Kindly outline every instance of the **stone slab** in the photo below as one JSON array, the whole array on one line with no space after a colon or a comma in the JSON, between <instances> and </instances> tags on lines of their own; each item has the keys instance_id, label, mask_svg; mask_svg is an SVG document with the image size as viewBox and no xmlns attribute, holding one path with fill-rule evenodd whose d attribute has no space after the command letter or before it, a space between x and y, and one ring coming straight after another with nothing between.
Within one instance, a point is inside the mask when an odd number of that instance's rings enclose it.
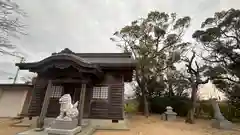
<instances>
[{"instance_id":1,"label":"stone slab","mask_svg":"<svg viewBox=\"0 0 240 135\"><path fill-rule=\"evenodd\" d=\"M232 123L231 122L227 120L219 121L215 119L213 119L212 122L212 127L214 128L221 129L225 129L229 130L232 129Z\"/></svg>"},{"instance_id":2,"label":"stone slab","mask_svg":"<svg viewBox=\"0 0 240 135\"><path fill-rule=\"evenodd\" d=\"M48 133L46 132L46 128L44 131L40 131L40 132L35 131L35 129L30 129L30 130L19 133L16 134L19 135L48 135ZM82 126L81 132L80 132L75 135L92 135L96 129L92 126L88 126L84 128Z\"/></svg>"},{"instance_id":3,"label":"stone slab","mask_svg":"<svg viewBox=\"0 0 240 135\"><path fill-rule=\"evenodd\" d=\"M93 135L93 134L96 130L96 128L92 126L88 126L88 127L83 128L80 133L76 134L79 135Z\"/></svg>"},{"instance_id":4,"label":"stone slab","mask_svg":"<svg viewBox=\"0 0 240 135\"><path fill-rule=\"evenodd\" d=\"M76 128L78 125L78 120L76 119L72 120L74 121L70 121L58 120L54 120L50 126L51 128L56 129L63 129L70 130Z\"/></svg>"},{"instance_id":5,"label":"stone slab","mask_svg":"<svg viewBox=\"0 0 240 135\"><path fill-rule=\"evenodd\" d=\"M38 132L34 130L36 129L31 129L29 130L15 134L18 135L46 135L48 134L44 131Z\"/></svg>"},{"instance_id":6,"label":"stone slab","mask_svg":"<svg viewBox=\"0 0 240 135\"><path fill-rule=\"evenodd\" d=\"M50 128L46 128L46 133L47 131L48 135L75 135L81 131L81 127L79 126L73 129L68 130L64 129L58 129Z\"/></svg>"},{"instance_id":7,"label":"stone slab","mask_svg":"<svg viewBox=\"0 0 240 135\"><path fill-rule=\"evenodd\" d=\"M15 127L30 127L31 125L32 124L24 123L19 123L12 125Z\"/></svg>"},{"instance_id":8,"label":"stone slab","mask_svg":"<svg viewBox=\"0 0 240 135\"><path fill-rule=\"evenodd\" d=\"M112 120L96 119L91 119L90 122L91 120L90 124L91 123L90 125L94 127L98 130L124 130L122 131L130 130L129 127L128 123L129 123L127 119L117 121L119 122L117 123L112 123Z\"/></svg>"},{"instance_id":9,"label":"stone slab","mask_svg":"<svg viewBox=\"0 0 240 135\"><path fill-rule=\"evenodd\" d=\"M55 120L55 118L50 118L48 117L44 119L44 128L47 128L51 126L51 125ZM81 126L83 127L88 125L89 123L89 119L82 119L82 125Z\"/></svg>"}]
</instances>

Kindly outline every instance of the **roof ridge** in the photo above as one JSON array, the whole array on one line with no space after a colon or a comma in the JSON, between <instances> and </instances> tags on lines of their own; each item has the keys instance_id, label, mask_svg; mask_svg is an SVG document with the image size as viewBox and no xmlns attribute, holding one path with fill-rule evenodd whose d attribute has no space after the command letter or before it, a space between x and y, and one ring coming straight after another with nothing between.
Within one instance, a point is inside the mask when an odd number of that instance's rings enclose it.
<instances>
[{"instance_id":1,"label":"roof ridge","mask_svg":"<svg viewBox=\"0 0 240 135\"><path fill-rule=\"evenodd\" d=\"M59 56L63 55L61 56L70 56L80 60L81 61L85 63L92 64L94 64L81 57L75 54L65 53L57 53L59 54L55 54L49 57Z\"/></svg>"},{"instance_id":2,"label":"roof ridge","mask_svg":"<svg viewBox=\"0 0 240 135\"><path fill-rule=\"evenodd\" d=\"M113 57L128 58L132 58L132 54L130 53L75 53L75 55L82 57L101 57L105 58L110 57L112 58Z\"/></svg>"}]
</instances>

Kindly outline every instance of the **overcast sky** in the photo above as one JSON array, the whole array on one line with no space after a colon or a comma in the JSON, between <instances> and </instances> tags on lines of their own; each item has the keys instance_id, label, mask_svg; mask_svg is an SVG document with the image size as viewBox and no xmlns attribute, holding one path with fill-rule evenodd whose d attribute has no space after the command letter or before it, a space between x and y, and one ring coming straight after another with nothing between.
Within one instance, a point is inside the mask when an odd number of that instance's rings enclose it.
<instances>
[{"instance_id":1,"label":"overcast sky","mask_svg":"<svg viewBox=\"0 0 240 135\"><path fill-rule=\"evenodd\" d=\"M26 54L27 61L36 61L48 56L53 52L59 51L67 47L68 48L75 52L118 52L120 51L113 42L109 40L113 33L137 18L146 16L149 11L156 10L166 12L175 12L180 16L184 16L189 15L192 19L191 26L184 38L186 40L191 40L191 35L194 30L199 28L202 21L207 17L212 16L214 12L224 9L235 8L240 8L240 0L16 0L20 7L27 13L28 17L24 18L23 22L27 25L26 30L28 35L15 40L12 42L18 46L18 50ZM8 77L14 76L17 69L14 65L14 63L20 60L11 56L0 56L0 83L6 83ZM26 76L28 72L21 71L19 76Z\"/></svg>"}]
</instances>

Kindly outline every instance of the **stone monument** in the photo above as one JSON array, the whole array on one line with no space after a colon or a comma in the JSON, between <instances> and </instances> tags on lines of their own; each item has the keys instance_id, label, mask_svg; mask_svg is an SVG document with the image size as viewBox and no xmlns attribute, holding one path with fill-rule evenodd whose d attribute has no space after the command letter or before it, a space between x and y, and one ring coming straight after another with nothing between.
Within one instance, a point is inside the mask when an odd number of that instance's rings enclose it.
<instances>
[{"instance_id":1,"label":"stone monument","mask_svg":"<svg viewBox=\"0 0 240 135\"><path fill-rule=\"evenodd\" d=\"M212 106L214 111L214 119L211 121L213 121L212 123L212 127L220 129L231 129L232 127L232 123L230 121L226 120L224 116L222 114L220 110L219 106L217 102L217 99L211 99Z\"/></svg>"},{"instance_id":2,"label":"stone monument","mask_svg":"<svg viewBox=\"0 0 240 135\"><path fill-rule=\"evenodd\" d=\"M60 113L58 117L50 124L50 127L46 128L46 133L47 131L48 135L74 135L79 132L81 131L81 127L77 125L78 123L77 117L79 113L77 108L78 104L78 100L75 104L72 104L72 100L70 94L65 94L59 99L60 107Z\"/></svg>"},{"instance_id":3,"label":"stone monument","mask_svg":"<svg viewBox=\"0 0 240 135\"><path fill-rule=\"evenodd\" d=\"M173 108L171 106L167 106L166 109L166 113L165 111L162 115L162 119L165 120L169 121L177 119L176 118L177 113L175 112L173 112Z\"/></svg>"}]
</instances>

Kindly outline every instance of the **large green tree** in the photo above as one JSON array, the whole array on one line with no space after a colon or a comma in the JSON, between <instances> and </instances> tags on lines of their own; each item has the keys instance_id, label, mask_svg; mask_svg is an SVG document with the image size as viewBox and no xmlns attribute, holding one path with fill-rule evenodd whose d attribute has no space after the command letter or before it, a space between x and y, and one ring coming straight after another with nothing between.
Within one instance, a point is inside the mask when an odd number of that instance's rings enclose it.
<instances>
[{"instance_id":1,"label":"large green tree","mask_svg":"<svg viewBox=\"0 0 240 135\"><path fill-rule=\"evenodd\" d=\"M149 92L158 93L163 89L150 89L151 80L156 80L159 85L164 86L160 84L164 79L164 71L168 68L174 68L173 63L179 60L181 51L184 51L185 47L189 45L189 44L182 41L182 37L185 31L190 25L190 17L186 16L179 19L175 13L168 14L163 12L153 11L148 14L147 17L138 19L130 23L131 24L124 27L120 30L114 33L113 41L117 42L120 47L126 52L131 52L133 56L137 61L137 66L135 74L133 79L137 82L139 89L139 94L144 104L144 113L147 117L149 114L148 104Z\"/></svg>"},{"instance_id":2,"label":"large green tree","mask_svg":"<svg viewBox=\"0 0 240 135\"><path fill-rule=\"evenodd\" d=\"M183 70L185 69L178 70L174 69L176 70L166 70L165 76L166 75L165 81L166 87L165 91L166 93L164 94L170 97L172 96L187 97L188 95L188 94L187 90L191 88L190 85L191 87L191 85L189 81L181 70L185 71Z\"/></svg>"},{"instance_id":3,"label":"large green tree","mask_svg":"<svg viewBox=\"0 0 240 135\"><path fill-rule=\"evenodd\" d=\"M199 62L196 57L196 53L193 49L192 52L192 56L183 58L183 62L184 62L186 66L186 70L187 74L185 74L186 80L187 78L190 85L191 91L191 101L192 103L187 115L186 120L187 123L193 124L195 123L194 118L196 108L197 104L197 99L199 87L200 85L208 83L209 79L210 78L206 77L204 79L204 73L207 71L208 67L208 66L200 64L200 60Z\"/></svg>"},{"instance_id":4,"label":"large green tree","mask_svg":"<svg viewBox=\"0 0 240 135\"><path fill-rule=\"evenodd\" d=\"M194 38L203 45L204 51L208 53L201 56L204 58L206 64L209 64L209 71L206 75L211 77L212 81L216 86L220 90L225 93L225 94L232 102L235 106L240 108L240 99L239 101L240 93L240 51L239 53L240 45L240 10L232 9L215 13L214 16L207 18L202 24L202 29L197 31L193 34L193 38Z\"/></svg>"}]
</instances>

